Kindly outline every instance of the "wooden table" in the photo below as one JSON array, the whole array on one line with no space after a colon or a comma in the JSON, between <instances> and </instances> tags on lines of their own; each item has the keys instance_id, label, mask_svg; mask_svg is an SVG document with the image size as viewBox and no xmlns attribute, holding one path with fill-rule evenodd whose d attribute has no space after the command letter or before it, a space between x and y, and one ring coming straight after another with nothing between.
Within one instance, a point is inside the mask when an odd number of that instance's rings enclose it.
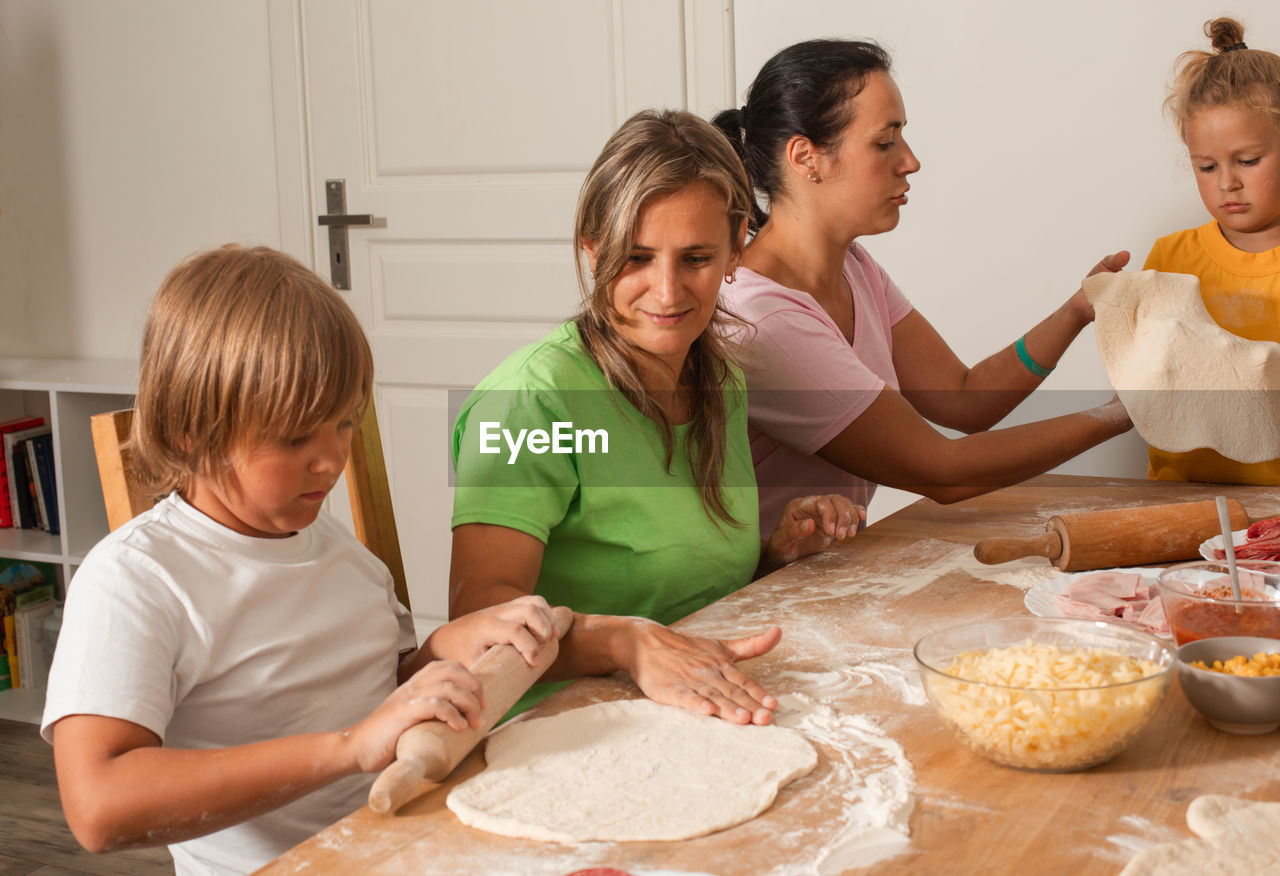
<instances>
[{"instance_id":1,"label":"wooden table","mask_svg":"<svg viewBox=\"0 0 1280 876\"><path fill-rule=\"evenodd\" d=\"M716 874L939 873L1030 873L1115 874L1141 844L1191 837L1185 826L1186 805L1200 793L1221 793L1257 799L1280 799L1280 739L1276 734L1248 737L1215 731L1187 704L1175 681L1154 720L1125 752L1103 766L1071 774L1032 773L995 766L959 744L922 699L910 649L924 633L971 620L1026 615L1023 587L995 581L1003 567L982 567L971 558L972 545L987 535L1036 535L1053 514L1210 498L1223 492L1241 501L1253 519L1280 514L1280 488L1222 487L1045 475L1018 486L946 507L922 499L831 550L778 571L676 625L693 634L727 637L779 623L785 638L773 652L745 666L775 694L797 694L846 714L868 716L900 746L914 771L909 843L894 856L880 859L861 842L840 833L855 788L836 788L858 764L818 739L821 760L815 772L783 790L771 808L751 822L710 836L678 843L595 843L575 847L508 839L464 827L443 804L448 788L482 768L482 758L474 752L445 787L422 796L392 817L361 809L287 853L260 872L268 874L452 874L473 873L566 874L580 868L609 866L634 871L667 869ZM610 678L579 681L538 708L543 715L593 702L638 695L628 681Z\"/></svg>"}]
</instances>

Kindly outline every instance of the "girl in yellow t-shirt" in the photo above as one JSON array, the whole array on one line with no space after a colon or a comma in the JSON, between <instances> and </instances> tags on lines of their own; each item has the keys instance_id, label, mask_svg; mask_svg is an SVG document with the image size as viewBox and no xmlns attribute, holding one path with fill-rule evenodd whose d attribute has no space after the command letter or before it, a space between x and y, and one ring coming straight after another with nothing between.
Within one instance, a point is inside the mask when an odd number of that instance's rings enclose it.
<instances>
[{"instance_id":1,"label":"girl in yellow t-shirt","mask_svg":"<svg viewBox=\"0 0 1280 876\"><path fill-rule=\"evenodd\" d=\"M1280 342L1280 55L1246 47L1243 26L1231 18L1218 18L1205 24L1213 52L1191 51L1179 56L1167 105L1187 146L1200 196L1213 221L1157 239L1143 268L1198 276L1206 309L1221 327L1247 339ZM1149 477L1164 480L1280 485L1280 459L1250 464L1238 463L1208 449L1170 453L1149 448Z\"/></svg>"}]
</instances>

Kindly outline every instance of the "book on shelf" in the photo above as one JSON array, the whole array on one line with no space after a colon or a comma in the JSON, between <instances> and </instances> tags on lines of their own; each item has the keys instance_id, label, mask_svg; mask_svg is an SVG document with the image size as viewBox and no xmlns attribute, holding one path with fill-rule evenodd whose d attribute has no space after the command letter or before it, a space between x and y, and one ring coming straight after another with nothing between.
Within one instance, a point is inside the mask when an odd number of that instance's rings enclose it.
<instances>
[{"instance_id":1,"label":"book on shelf","mask_svg":"<svg viewBox=\"0 0 1280 876\"><path fill-rule=\"evenodd\" d=\"M51 593L47 599L18 608L15 613L16 650L21 671L21 688L26 689L43 687L47 681L51 655L45 653L43 638L44 621L54 610L56 604Z\"/></svg>"},{"instance_id":2,"label":"book on shelf","mask_svg":"<svg viewBox=\"0 0 1280 876\"><path fill-rule=\"evenodd\" d=\"M30 438L27 445L36 464L37 480L41 509L44 516L44 529L54 535L60 534L60 520L57 501L55 464L52 437L50 433Z\"/></svg>"},{"instance_id":3,"label":"book on shelf","mask_svg":"<svg viewBox=\"0 0 1280 876\"><path fill-rule=\"evenodd\" d=\"M44 434L51 434L51 430L47 425L3 434L4 450L4 458L8 474L10 498L16 527L31 528L37 526L36 519L38 508L33 506L32 482L29 475L26 454L20 446L23 441Z\"/></svg>"},{"instance_id":4,"label":"book on shelf","mask_svg":"<svg viewBox=\"0 0 1280 876\"><path fill-rule=\"evenodd\" d=\"M36 439L32 438L20 443L21 450L26 453L29 491L31 495L38 528L49 531L47 510L43 492L40 486L38 467L34 443Z\"/></svg>"},{"instance_id":5,"label":"book on shelf","mask_svg":"<svg viewBox=\"0 0 1280 876\"><path fill-rule=\"evenodd\" d=\"M3 621L5 648L5 654L8 665L10 677L10 688L20 688L20 669L17 655L15 625L15 615L10 602L5 604L0 610L4 612Z\"/></svg>"},{"instance_id":6,"label":"book on shelf","mask_svg":"<svg viewBox=\"0 0 1280 876\"><path fill-rule=\"evenodd\" d=\"M48 672L41 637L43 620L55 605L55 571L52 564L41 562L0 558L0 611L3 615L4 650L7 657L11 688L38 687ZM24 650L31 662L24 671ZM41 609L33 615L29 613L37 608ZM22 645L25 638L29 644ZM32 639L39 650L31 644Z\"/></svg>"},{"instance_id":7,"label":"book on shelf","mask_svg":"<svg viewBox=\"0 0 1280 876\"><path fill-rule=\"evenodd\" d=\"M0 528L12 527L14 523L6 462L2 453L0 453ZM25 416L0 422L0 435L39 427L44 425L44 418L39 416Z\"/></svg>"}]
</instances>

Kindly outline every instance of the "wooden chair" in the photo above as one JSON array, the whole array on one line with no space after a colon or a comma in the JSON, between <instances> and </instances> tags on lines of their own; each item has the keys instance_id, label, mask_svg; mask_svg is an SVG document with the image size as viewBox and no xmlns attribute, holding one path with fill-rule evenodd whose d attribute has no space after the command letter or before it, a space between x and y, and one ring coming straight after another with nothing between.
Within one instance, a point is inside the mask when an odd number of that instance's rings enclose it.
<instances>
[{"instance_id":1,"label":"wooden chair","mask_svg":"<svg viewBox=\"0 0 1280 876\"><path fill-rule=\"evenodd\" d=\"M355 432L345 473L356 537L373 553L387 565L393 577L396 595L407 609L410 604L378 425L373 404L368 404L364 418ZM133 410L126 409L98 414L91 417L91 428L109 526L112 531L151 506L153 502L138 490L133 478L130 452L122 447L130 432Z\"/></svg>"}]
</instances>

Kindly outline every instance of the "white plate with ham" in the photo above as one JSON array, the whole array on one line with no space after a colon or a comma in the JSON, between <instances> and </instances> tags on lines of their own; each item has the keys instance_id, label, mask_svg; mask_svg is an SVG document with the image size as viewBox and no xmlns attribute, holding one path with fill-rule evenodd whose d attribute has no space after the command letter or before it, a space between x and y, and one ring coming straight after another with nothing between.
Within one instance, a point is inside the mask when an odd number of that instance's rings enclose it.
<instances>
[{"instance_id":1,"label":"white plate with ham","mask_svg":"<svg viewBox=\"0 0 1280 876\"><path fill-rule=\"evenodd\" d=\"M1068 573L1034 584L1024 598L1025 607L1033 614L1042 617L1064 617L1121 622L1167 638L1170 634L1156 586L1156 578L1162 569L1138 567Z\"/></svg>"},{"instance_id":2,"label":"white plate with ham","mask_svg":"<svg viewBox=\"0 0 1280 876\"><path fill-rule=\"evenodd\" d=\"M1259 520L1246 529L1232 532L1232 539L1237 559L1280 560L1280 517ZM1219 535L1204 541L1200 546L1200 555L1208 560L1216 560L1225 559L1223 536Z\"/></svg>"}]
</instances>

